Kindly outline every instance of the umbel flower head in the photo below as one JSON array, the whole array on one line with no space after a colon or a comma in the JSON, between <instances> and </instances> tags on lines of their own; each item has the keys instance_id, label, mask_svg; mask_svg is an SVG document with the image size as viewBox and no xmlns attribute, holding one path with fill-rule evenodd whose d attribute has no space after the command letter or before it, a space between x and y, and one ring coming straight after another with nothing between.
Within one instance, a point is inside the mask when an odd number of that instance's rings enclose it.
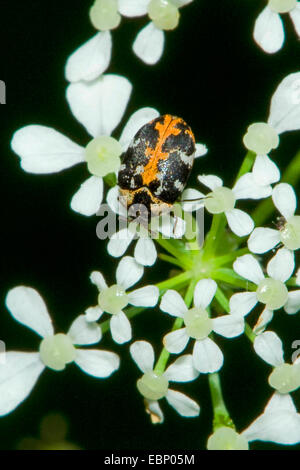
<instances>
[{"instance_id":1,"label":"umbel flower head","mask_svg":"<svg viewBox=\"0 0 300 470\"><path fill-rule=\"evenodd\" d=\"M174 290L168 290L163 296L160 306L161 310L173 316L182 318L184 322L184 327L171 332L166 335L163 340L165 348L171 353L181 353L185 348L191 338L195 341L192 354L194 367L201 373L212 373L217 371L222 367L224 358L221 349L209 336L212 332L214 332L228 338L236 337L244 332L244 321L242 317L227 315L220 316L216 318L211 318L206 310L209 306L213 299L217 288L216 282L211 279L202 279L196 284L194 292L194 308L188 309L184 301L178 292Z\"/></svg>"},{"instance_id":2,"label":"umbel flower head","mask_svg":"<svg viewBox=\"0 0 300 470\"><path fill-rule=\"evenodd\" d=\"M209 437L207 445L208 450L249 450L249 443L257 440L261 441L272 442L279 444L290 445L297 444L300 440L300 415L297 411L292 399L289 395L282 395L276 391L267 404L262 414L257 417L245 430L239 433L228 427L220 427Z\"/></svg>"},{"instance_id":3,"label":"umbel flower head","mask_svg":"<svg viewBox=\"0 0 300 470\"><path fill-rule=\"evenodd\" d=\"M199 373L194 367L191 355L185 355L180 357L162 373L154 369L154 351L151 344L145 341L136 341L130 347L130 352L133 359L139 368L143 372L143 376L137 381L137 387L139 391L145 398L146 410L150 415L153 423L163 423L164 417L158 402L164 397L172 407L183 417L195 417L199 415L200 411L199 405L194 401L181 392L175 391L169 388L169 381L182 382L188 382L193 380L198 377Z\"/></svg>"},{"instance_id":4,"label":"umbel flower head","mask_svg":"<svg viewBox=\"0 0 300 470\"><path fill-rule=\"evenodd\" d=\"M6 304L13 317L19 322L36 332L42 339L38 352L23 352L11 351L6 353L4 364L0 364L0 415L8 414L18 406L30 393L43 370L47 368L57 371L63 370L67 364L74 362L83 372L98 378L106 378L119 368L119 356L113 352L78 348L74 345L91 345L99 342L101 338L101 331L98 325L94 323L87 323L83 314L77 317L72 324L67 334L60 333L55 334L47 308L42 298L36 290L26 286L18 286L9 291L6 298Z\"/></svg>"},{"instance_id":5,"label":"umbel flower head","mask_svg":"<svg viewBox=\"0 0 300 470\"><path fill-rule=\"evenodd\" d=\"M127 256L122 258L118 265L116 272L116 283L109 287L106 283L102 274L97 271L92 272L90 277L91 281L99 289L98 306L87 308L86 315L87 321L95 321L99 319L104 312L111 314L110 325L111 333L114 341L120 344L130 341L132 337L131 325L126 315L122 310L129 304L135 306L151 307L155 306L158 300L159 290L156 286L147 286L128 292L127 290L139 281L142 277L144 272L144 268L136 262L134 258Z\"/></svg>"}]
</instances>

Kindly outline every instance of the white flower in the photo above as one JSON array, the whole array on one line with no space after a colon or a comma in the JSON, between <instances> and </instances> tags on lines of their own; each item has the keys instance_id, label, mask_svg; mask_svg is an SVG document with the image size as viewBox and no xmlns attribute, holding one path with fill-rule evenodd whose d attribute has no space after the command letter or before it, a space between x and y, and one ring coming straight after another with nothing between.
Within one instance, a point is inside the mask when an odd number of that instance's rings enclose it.
<instances>
[{"instance_id":1,"label":"white flower","mask_svg":"<svg viewBox=\"0 0 300 470\"><path fill-rule=\"evenodd\" d=\"M292 445L300 442L300 415L297 411L292 399L289 395L283 395L276 392L272 396L265 408L262 414L257 417L246 429L239 434L231 428L225 427L220 428L209 437L207 449L212 450L247 450L249 447L248 443L256 440L277 443L277 444Z\"/></svg>"},{"instance_id":2,"label":"white flower","mask_svg":"<svg viewBox=\"0 0 300 470\"><path fill-rule=\"evenodd\" d=\"M46 367L56 370L63 370L66 364L73 362L86 373L95 377L102 378L107 377L119 368L119 358L117 354L106 351L77 348L73 345L88 345L98 343L101 338L101 331L99 326L94 323L87 323L83 314L77 317L72 324L67 334L54 334L53 326L46 306L43 300L36 290L26 286L18 286L9 291L6 298L6 305L13 317L19 322L36 332L42 339L38 352L7 352L5 363L0 365L0 415L8 414L18 406L30 393L40 375Z\"/></svg>"},{"instance_id":3,"label":"white flower","mask_svg":"<svg viewBox=\"0 0 300 470\"><path fill-rule=\"evenodd\" d=\"M152 21L145 26L138 34L133 44L133 50L138 57L146 63L150 65L155 64L160 58L163 52L165 39L164 30L175 29L178 23L179 17L178 8L191 3L192 0L119 0L119 12L126 17L136 17L148 14Z\"/></svg>"},{"instance_id":4,"label":"white flower","mask_svg":"<svg viewBox=\"0 0 300 470\"><path fill-rule=\"evenodd\" d=\"M212 190L206 196L199 191L192 189L188 189L183 192L182 199L182 206L184 211L192 211L204 205L208 212L214 214L225 213L229 227L237 235L241 237L250 233L254 227L254 223L251 217L244 211L235 208L236 201L239 199L251 198L258 199L266 196L266 188L260 185L255 184L254 180L246 175L242 176L236 183L232 189L223 186L222 179L214 175L198 175L198 181ZM198 199L198 202L189 202L193 199Z\"/></svg>"},{"instance_id":5,"label":"white flower","mask_svg":"<svg viewBox=\"0 0 300 470\"><path fill-rule=\"evenodd\" d=\"M250 236L248 242L249 250L255 253L264 253L270 250L280 243L281 243L293 253L296 250L300 249L300 216L295 215L297 203L296 196L293 187L286 183L280 183L274 187L272 195L274 204L285 220L285 223L279 229L275 229L260 227L255 229Z\"/></svg>"},{"instance_id":6,"label":"white flower","mask_svg":"<svg viewBox=\"0 0 300 470\"><path fill-rule=\"evenodd\" d=\"M123 77L111 75L103 75L101 78L89 84L85 84L81 82L68 85L67 96L74 115L94 138L85 148L78 145L52 128L38 125L32 125L26 126L15 132L11 144L13 150L20 156L22 168L28 172L39 174L58 172L84 161L92 175L82 184L71 200L71 208L78 213L88 216L95 215L101 205L103 194L103 177L107 174L118 170L120 163L120 155L127 147L132 137L140 125L157 116L157 111L151 108L142 108L134 113L129 119L118 141L110 136L111 133L119 123L125 110L131 91L131 84Z\"/></svg>"},{"instance_id":7,"label":"white flower","mask_svg":"<svg viewBox=\"0 0 300 470\"><path fill-rule=\"evenodd\" d=\"M300 38L300 2L296 0L269 0L267 5L261 12L256 20L254 30L254 38L258 45L267 53L274 53L281 49L284 42L285 36L282 20L279 13L288 13L294 25L295 31Z\"/></svg>"},{"instance_id":8,"label":"white flower","mask_svg":"<svg viewBox=\"0 0 300 470\"><path fill-rule=\"evenodd\" d=\"M223 336L228 338L235 337L243 333L244 329L244 321L242 317L227 315L220 316L216 318L210 318L206 310L212 301L217 288L216 282L210 279L202 279L196 284L194 292L194 308L188 309L184 301L178 292L174 290L168 290L163 296L160 306L161 310L173 316L178 317L183 319L185 326L166 335L163 340L165 348L171 353L181 353L185 348L188 342L191 338L195 340L193 351L193 363L195 368L202 373L212 373L217 371L223 366L223 353L217 345L209 336L212 331Z\"/></svg>"},{"instance_id":9,"label":"white flower","mask_svg":"<svg viewBox=\"0 0 300 470\"><path fill-rule=\"evenodd\" d=\"M254 343L254 350L264 361L274 367L274 368L268 379L269 384L280 394L287 394L296 390L300 387L300 366L299 359L292 364L284 363L282 342L276 333L270 331L266 331L255 338Z\"/></svg>"},{"instance_id":10,"label":"white flower","mask_svg":"<svg viewBox=\"0 0 300 470\"><path fill-rule=\"evenodd\" d=\"M261 266L254 256L249 254L240 257L234 262L233 267L237 274L257 285L256 292L244 292L233 294L230 300L230 313L245 316L253 309L258 302L265 304L265 308L260 317L255 328L258 331L262 330L271 320L273 316L273 311L283 307L286 313L293 314L299 310L300 306L300 290L289 292L284 283L290 278L294 270L294 259L290 251L285 248L281 248L269 262L267 266L267 273L269 277L265 278Z\"/></svg>"},{"instance_id":11,"label":"white flower","mask_svg":"<svg viewBox=\"0 0 300 470\"><path fill-rule=\"evenodd\" d=\"M262 184L270 184L279 181L280 175L278 167L266 156L271 150L278 147L279 143L279 135L284 132L296 130L300 130L300 72L296 72L288 75L284 78L276 89L272 97L271 102L269 115L267 123L260 122L251 124L243 138L243 141L247 149L252 151L258 155L252 172L253 176L257 181L257 175Z\"/></svg>"},{"instance_id":12,"label":"white flower","mask_svg":"<svg viewBox=\"0 0 300 470\"><path fill-rule=\"evenodd\" d=\"M194 417L198 416L200 412L200 408L198 404L184 394L169 388L169 381L182 382L188 382L197 378L199 374L194 367L191 355L185 355L180 357L162 373L157 372L154 368L154 352L151 344L145 341L136 341L130 347L130 352L133 359L144 375L137 381L137 387L140 393L145 397L146 409L150 415L153 423L163 423L164 417L159 405L158 400L165 398L168 402L181 416L188 417Z\"/></svg>"},{"instance_id":13,"label":"white flower","mask_svg":"<svg viewBox=\"0 0 300 470\"><path fill-rule=\"evenodd\" d=\"M102 274L97 271L92 272L90 277L91 281L99 289L98 306L87 309L86 314L87 321L95 321L99 319L104 312L111 314L110 325L111 333L114 341L120 344L130 341L132 337L131 325L123 310L129 303L134 306L151 307L156 306L159 295L159 289L155 286L147 286L128 292L127 289L131 287L139 281L143 275L144 268L136 262L134 258L128 256L121 259L116 270L116 284L108 287Z\"/></svg>"}]
</instances>

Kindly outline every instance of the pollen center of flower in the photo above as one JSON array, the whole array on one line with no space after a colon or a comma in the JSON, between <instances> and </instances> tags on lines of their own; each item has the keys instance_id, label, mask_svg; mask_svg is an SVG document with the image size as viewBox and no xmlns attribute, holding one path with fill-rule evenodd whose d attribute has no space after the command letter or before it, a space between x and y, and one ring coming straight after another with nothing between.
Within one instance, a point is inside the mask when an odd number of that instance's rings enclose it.
<instances>
[{"instance_id":1,"label":"pollen center of flower","mask_svg":"<svg viewBox=\"0 0 300 470\"><path fill-rule=\"evenodd\" d=\"M205 199L204 202L206 208L210 213L215 214L221 213L223 212L232 210L234 208L236 200L235 196L232 190L228 188L224 187L218 187L214 189L214 191L209 193Z\"/></svg>"},{"instance_id":2,"label":"pollen center of flower","mask_svg":"<svg viewBox=\"0 0 300 470\"><path fill-rule=\"evenodd\" d=\"M103 31L110 30L118 27L119 23L120 25L121 17L118 11L118 0L96 0L92 6L89 13L91 22L96 29Z\"/></svg>"},{"instance_id":3,"label":"pollen center of flower","mask_svg":"<svg viewBox=\"0 0 300 470\"><path fill-rule=\"evenodd\" d=\"M120 165L120 156L122 152L122 148L119 142L115 139L109 136L101 136L90 141L85 150L85 157L87 162L88 170L94 175L102 177L110 173L117 171Z\"/></svg>"},{"instance_id":4,"label":"pollen center of flower","mask_svg":"<svg viewBox=\"0 0 300 470\"><path fill-rule=\"evenodd\" d=\"M167 0L151 0L148 6L148 14L150 18L158 29L165 30L171 30L176 28L178 24L179 20L179 12L177 7Z\"/></svg>"},{"instance_id":5,"label":"pollen center of flower","mask_svg":"<svg viewBox=\"0 0 300 470\"><path fill-rule=\"evenodd\" d=\"M222 427L218 429L209 437L207 447L208 450L248 450L249 448L248 442L245 438L232 429L227 427Z\"/></svg>"},{"instance_id":6,"label":"pollen center of flower","mask_svg":"<svg viewBox=\"0 0 300 470\"><path fill-rule=\"evenodd\" d=\"M282 364L274 368L274 369L270 375L268 381L271 387L272 387L281 393L289 393L295 390L300 387L300 364Z\"/></svg>"},{"instance_id":7,"label":"pollen center of flower","mask_svg":"<svg viewBox=\"0 0 300 470\"><path fill-rule=\"evenodd\" d=\"M63 370L66 364L71 362L75 359L76 355L76 350L70 338L64 334L60 333L55 335L46 337L43 339L40 345L40 357L43 363L48 367L54 370Z\"/></svg>"},{"instance_id":8,"label":"pollen center of flower","mask_svg":"<svg viewBox=\"0 0 300 470\"><path fill-rule=\"evenodd\" d=\"M262 302L262 303L266 304L267 309L274 310L279 309L284 306L288 298L288 291L284 283L280 281L270 278L262 280L259 284L256 292L258 301Z\"/></svg>"},{"instance_id":9,"label":"pollen center of flower","mask_svg":"<svg viewBox=\"0 0 300 470\"><path fill-rule=\"evenodd\" d=\"M278 147L279 143L279 137L277 133L270 125L266 123L261 122L252 124L248 127L247 132L243 138L243 143L247 149L252 151L259 155L267 154L273 149Z\"/></svg>"},{"instance_id":10,"label":"pollen center of flower","mask_svg":"<svg viewBox=\"0 0 300 470\"><path fill-rule=\"evenodd\" d=\"M286 247L287 248L291 250L296 250L300 248L300 216L292 216L292 217L288 219L287 223L285 224L283 228L280 232L280 238L282 242Z\"/></svg>"},{"instance_id":11,"label":"pollen center of flower","mask_svg":"<svg viewBox=\"0 0 300 470\"><path fill-rule=\"evenodd\" d=\"M112 286L101 291L98 297L98 302L101 309L106 312L112 314L117 314L124 308L128 305L128 296L123 288L116 284Z\"/></svg>"},{"instance_id":12,"label":"pollen center of flower","mask_svg":"<svg viewBox=\"0 0 300 470\"><path fill-rule=\"evenodd\" d=\"M209 318L208 314L205 310L201 308L195 307L185 312L184 317L184 322L189 336L198 340L206 339L211 332L213 328L213 321Z\"/></svg>"},{"instance_id":13,"label":"pollen center of flower","mask_svg":"<svg viewBox=\"0 0 300 470\"><path fill-rule=\"evenodd\" d=\"M269 0L269 4L268 5L271 10L277 13L284 13L288 12L292 10L296 7L297 1L298 0Z\"/></svg>"},{"instance_id":14,"label":"pollen center of flower","mask_svg":"<svg viewBox=\"0 0 300 470\"><path fill-rule=\"evenodd\" d=\"M137 382L137 387L140 393L146 398L150 400L158 400L164 397L167 393L169 384L167 379L163 375L153 371L149 371L144 374Z\"/></svg>"}]
</instances>

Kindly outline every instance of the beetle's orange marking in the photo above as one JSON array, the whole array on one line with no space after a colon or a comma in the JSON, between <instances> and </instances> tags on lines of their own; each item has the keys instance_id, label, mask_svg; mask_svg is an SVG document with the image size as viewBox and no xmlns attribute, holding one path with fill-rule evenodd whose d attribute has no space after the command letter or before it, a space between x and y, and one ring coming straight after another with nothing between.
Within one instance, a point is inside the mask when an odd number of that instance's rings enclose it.
<instances>
[{"instance_id":1,"label":"beetle's orange marking","mask_svg":"<svg viewBox=\"0 0 300 470\"><path fill-rule=\"evenodd\" d=\"M175 126L180 122L182 122L182 118L175 118L170 115L166 115L163 123L157 122L155 125L155 129L159 132L158 139L156 145L154 149L148 146L145 153L149 157L149 161L145 167L143 173L142 172L143 185L148 186L151 182L155 180L158 172L158 168L157 166L159 161L167 159L170 154L166 152L162 152L162 147L167 138L171 135L177 136L183 131Z\"/></svg>"}]
</instances>

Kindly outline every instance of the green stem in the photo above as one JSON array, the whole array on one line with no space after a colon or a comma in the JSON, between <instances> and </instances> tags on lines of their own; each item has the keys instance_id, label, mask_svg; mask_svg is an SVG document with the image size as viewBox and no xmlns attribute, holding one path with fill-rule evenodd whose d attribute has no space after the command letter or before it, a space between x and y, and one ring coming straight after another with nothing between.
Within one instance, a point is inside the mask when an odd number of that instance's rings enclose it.
<instances>
[{"instance_id":1,"label":"green stem","mask_svg":"<svg viewBox=\"0 0 300 470\"><path fill-rule=\"evenodd\" d=\"M223 231L226 225L226 219L224 213L220 214L216 214L213 216L212 223L211 227L207 235L205 240L203 256L203 260L208 260L212 258L218 246L218 239Z\"/></svg>"},{"instance_id":2,"label":"green stem","mask_svg":"<svg viewBox=\"0 0 300 470\"><path fill-rule=\"evenodd\" d=\"M245 156L239 171L237 177L236 176L236 181L243 175L251 170L256 157L256 155L254 152L250 151L249 150Z\"/></svg>"},{"instance_id":3,"label":"green stem","mask_svg":"<svg viewBox=\"0 0 300 470\"><path fill-rule=\"evenodd\" d=\"M212 401L213 411L214 416L213 423L213 431L215 432L219 427L226 426L235 429L234 423L233 422L226 407L223 397L222 391L219 374L217 373L213 373L208 376L210 392Z\"/></svg>"},{"instance_id":4,"label":"green stem","mask_svg":"<svg viewBox=\"0 0 300 470\"><path fill-rule=\"evenodd\" d=\"M243 288L247 290L254 291L257 289L257 286L251 282L243 279L231 269L227 268L220 268L211 272L211 277L215 280L222 281L226 283L234 286Z\"/></svg>"},{"instance_id":5,"label":"green stem","mask_svg":"<svg viewBox=\"0 0 300 470\"><path fill-rule=\"evenodd\" d=\"M229 262L233 261L238 257L244 254L246 254L250 252L248 248L242 248L242 249L234 251L235 252L222 256L216 257L213 261L214 266L216 267L220 267L224 265L229 263Z\"/></svg>"}]
</instances>

